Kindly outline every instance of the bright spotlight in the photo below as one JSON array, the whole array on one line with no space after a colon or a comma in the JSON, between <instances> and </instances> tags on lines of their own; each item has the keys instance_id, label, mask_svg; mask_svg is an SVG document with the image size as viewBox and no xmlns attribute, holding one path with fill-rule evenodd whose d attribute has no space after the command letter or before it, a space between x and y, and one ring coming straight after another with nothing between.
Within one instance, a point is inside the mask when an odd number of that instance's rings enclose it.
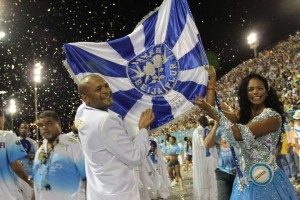
<instances>
[{"instance_id":1,"label":"bright spotlight","mask_svg":"<svg viewBox=\"0 0 300 200\"><path fill-rule=\"evenodd\" d=\"M255 33L251 33L247 38L248 43L250 47L250 49L253 49L254 51L254 56L257 57L257 47L259 46L259 42L257 36L257 34Z\"/></svg>"},{"instance_id":2,"label":"bright spotlight","mask_svg":"<svg viewBox=\"0 0 300 200\"><path fill-rule=\"evenodd\" d=\"M250 45L256 42L257 38L257 37L256 33L251 33L247 38L249 46Z\"/></svg>"},{"instance_id":3,"label":"bright spotlight","mask_svg":"<svg viewBox=\"0 0 300 200\"><path fill-rule=\"evenodd\" d=\"M10 105L9 110L11 114L12 112L12 114L16 112L16 103L14 99L11 99L10 101Z\"/></svg>"},{"instance_id":4,"label":"bright spotlight","mask_svg":"<svg viewBox=\"0 0 300 200\"><path fill-rule=\"evenodd\" d=\"M5 37L5 33L2 31L0 31L0 39L4 38Z\"/></svg>"}]
</instances>

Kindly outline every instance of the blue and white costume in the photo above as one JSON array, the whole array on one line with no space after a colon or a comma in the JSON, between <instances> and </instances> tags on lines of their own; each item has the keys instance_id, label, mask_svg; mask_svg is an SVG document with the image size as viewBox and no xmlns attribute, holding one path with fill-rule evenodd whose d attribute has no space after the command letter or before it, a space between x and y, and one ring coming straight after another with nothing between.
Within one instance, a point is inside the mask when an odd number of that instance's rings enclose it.
<instances>
[{"instance_id":1,"label":"blue and white costume","mask_svg":"<svg viewBox=\"0 0 300 200\"><path fill-rule=\"evenodd\" d=\"M232 145L239 145L241 149L241 156L243 156L245 162L245 166L242 170L244 177L240 179L236 178L231 196L231 200L250 200L254 199L273 200L279 200L283 199L296 200L298 198L288 178L281 169L277 166L275 157L276 147L281 131L281 127L279 127L277 131L269 133L263 136L255 138L248 126L240 124L238 126L242 136L243 141L235 141L232 129L231 130L232 123L226 119L223 113L221 113L214 108L215 113L220 116L220 123L224 128L226 135L226 141ZM262 113L252 119L250 122L258 122L273 117L275 117L281 120L280 115L275 111L269 108L265 108ZM266 185L260 185L259 179L262 176L266 176L266 174L270 175L266 177L271 179ZM265 171L261 174L255 174L254 167L261 167L263 166L267 166L267 171ZM264 173L268 171L270 169L270 173ZM255 177L255 179L251 179L251 177Z\"/></svg>"},{"instance_id":2,"label":"blue and white costume","mask_svg":"<svg viewBox=\"0 0 300 200\"><path fill-rule=\"evenodd\" d=\"M36 142L32 139L28 137L24 139L24 138L19 137L19 139L24 149L27 154L31 154L35 155L36 151L38 150L38 146ZM31 159L26 156L26 157L21 158L20 161L22 164L25 170L28 175L32 176L33 160L34 159Z\"/></svg>"},{"instance_id":3,"label":"blue and white costume","mask_svg":"<svg viewBox=\"0 0 300 200\"><path fill-rule=\"evenodd\" d=\"M180 147L176 144L173 145L169 143L161 150L166 154L169 155L175 154L179 154L180 152Z\"/></svg>"},{"instance_id":4,"label":"blue and white costume","mask_svg":"<svg viewBox=\"0 0 300 200\"><path fill-rule=\"evenodd\" d=\"M14 172L10 166L10 164L17 160L18 160L26 156L26 154L19 140L15 134L10 131L6 131L0 130L0 186L0 199L7 200L22 200L23 198L18 185L17 175Z\"/></svg>"},{"instance_id":5,"label":"blue and white costume","mask_svg":"<svg viewBox=\"0 0 300 200\"><path fill-rule=\"evenodd\" d=\"M52 151L47 152L47 140L44 140L42 145L37 152L35 156L34 165L33 172L34 170L34 182L35 198L41 200L56 200L60 199L65 200L79 200L83 198L80 193L81 187L81 182L85 179L85 175L84 158L81 146L77 139L64 134L60 134L58 138L58 143L54 146Z\"/></svg>"}]
</instances>

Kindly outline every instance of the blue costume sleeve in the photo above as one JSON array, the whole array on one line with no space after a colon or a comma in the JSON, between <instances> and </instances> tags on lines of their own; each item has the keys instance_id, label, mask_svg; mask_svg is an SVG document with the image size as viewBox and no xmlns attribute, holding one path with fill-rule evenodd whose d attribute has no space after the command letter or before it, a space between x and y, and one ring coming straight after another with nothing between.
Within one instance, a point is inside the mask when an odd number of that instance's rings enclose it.
<instances>
[{"instance_id":1,"label":"blue costume sleeve","mask_svg":"<svg viewBox=\"0 0 300 200\"><path fill-rule=\"evenodd\" d=\"M8 159L10 164L15 161L20 159L26 156L25 150L24 150L23 146L22 146L20 141L17 136L13 133L9 133L6 135L7 147L7 153Z\"/></svg>"}]
</instances>

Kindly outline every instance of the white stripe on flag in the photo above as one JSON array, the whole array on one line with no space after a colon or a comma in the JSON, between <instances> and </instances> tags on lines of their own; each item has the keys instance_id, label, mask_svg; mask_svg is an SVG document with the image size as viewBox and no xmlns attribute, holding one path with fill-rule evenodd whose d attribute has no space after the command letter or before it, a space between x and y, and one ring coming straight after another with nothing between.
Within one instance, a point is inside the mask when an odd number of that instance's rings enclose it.
<instances>
[{"instance_id":1,"label":"white stripe on flag","mask_svg":"<svg viewBox=\"0 0 300 200\"><path fill-rule=\"evenodd\" d=\"M185 96L178 92L173 90L171 90L168 94L164 96L166 100L169 104L171 107L172 114L175 119L177 117L188 110L194 106L189 100L187 100Z\"/></svg>"},{"instance_id":2,"label":"white stripe on flag","mask_svg":"<svg viewBox=\"0 0 300 200\"><path fill-rule=\"evenodd\" d=\"M72 79L73 79L76 84L80 83L79 82L79 81L78 77L77 77L68 63L66 59L65 61L64 59L63 64L68 72L70 74Z\"/></svg>"},{"instance_id":3,"label":"white stripe on flag","mask_svg":"<svg viewBox=\"0 0 300 200\"><path fill-rule=\"evenodd\" d=\"M145 95L143 95L142 98L137 101L134 105L128 112L126 116L126 118L131 119L129 120L139 121L140 116L143 111L149 108L152 108L153 104L152 101L152 97Z\"/></svg>"},{"instance_id":4,"label":"white stripe on flag","mask_svg":"<svg viewBox=\"0 0 300 200\"><path fill-rule=\"evenodd\" d=\"M134 49L135 55L138 55L144 51L145 49L144 43L145 43L144 27L142 24L138 26L132 33L128 35L130 39Z\"/></svg>"},{"instance_id":5,"label":"white stripe on flag","mask_svg":"<svg viewBox=\"0 0 300 200\"><path fill-rule=\"evenodd\" d=\"M112 48L108 43L104 42L99 43L89 42L80 42L76 43L69 43L80 48L90 53L99 57L110 61L116 63L120 65L127 66L127 60L123 59L119 54L119 53Z\"/></svg>"},{"instance_id":6,"label":"white stripe on flag","mask_svg":"<svg viewBox=\"0 0 300 200\"><path fill-rule=\"evenodd\" d=\"M120 91L124 91L131 90L133 87L128 78L126 77L127 78L122 78L106 76L99 74L101 76L106 80L107 83L108 81L110 88L111 88L113 93Z\"/></svg>"},{"instance_id":7,"label":"white stripe on flag","mask_svg":"<svg viewBox=\"0 0 300 200\"><path fill-rule=\"evenodd\" d=\"M208 77L208 73L204 67L199 67L192 69L188 70L180 71L178 79L179 80L183 82L188 81L192 81L198 84L207 85Z\"/></svg>"},{"instance_id":8,"label":"white stripe on flag","mask_svg":"<svg viewBox=\"0 0 300 200\"><path fill-rule=\"evenodd\" d=\"M160 7L158 12L158 16L155 29L155 36L154 41L155 45L157 45L162 43L165 41L167 29L168 27L170 14L171 4L172 6L172 1L164 1Z\"/></svg>"},{"instance_id":9,"label":"white stripe on flag","mask_svg":"<svg viewBox=\"0 0 300 200\"><path fill-rule=\"evenodd\" d=\"M199 41L197 37L198 32L194 22L190 15L187 15L186 23L184 28L180 36L180 37L175 45L172 50L178 60L187 53L191 51Z\"/></svg>"}]
</instances>

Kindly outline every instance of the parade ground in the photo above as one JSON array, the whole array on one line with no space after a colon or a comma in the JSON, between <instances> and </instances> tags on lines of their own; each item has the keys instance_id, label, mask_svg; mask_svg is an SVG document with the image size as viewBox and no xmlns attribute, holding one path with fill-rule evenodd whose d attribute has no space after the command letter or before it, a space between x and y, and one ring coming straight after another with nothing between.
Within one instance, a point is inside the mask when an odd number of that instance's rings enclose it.
<instances>
[{"instance_id":1,"label":"parade ground","mask_svg":"<svg viewBox=\"0 0 300 200\"><path fill-rule=\"evenodd\" d=\"M193 183L192 174L192 170L188 170L190 171L188 173L184 173L182 170L183 183L184 187L184 191L182 192L180 191L179 186L178 184L174 186L170 189L171 195L167 200L193 200ZM298 178L297 182L298 183L294 184L294 187L297 192L297 193L300 200L300 178ZM159 199L154 199L157 200Z\"/></svg>"}]
</instances>

